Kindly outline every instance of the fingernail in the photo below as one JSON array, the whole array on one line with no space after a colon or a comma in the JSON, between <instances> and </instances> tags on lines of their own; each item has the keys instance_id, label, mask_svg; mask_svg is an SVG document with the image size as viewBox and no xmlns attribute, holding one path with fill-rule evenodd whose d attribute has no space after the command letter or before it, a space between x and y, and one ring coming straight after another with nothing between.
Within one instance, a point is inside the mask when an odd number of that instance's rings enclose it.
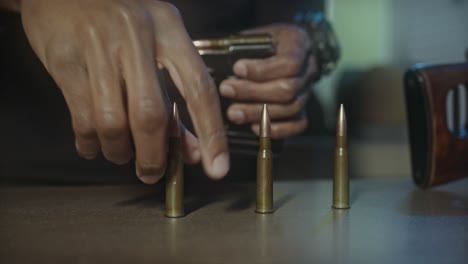
<instances>
[{"instance_id":1,"label":"fingernail","mask_svg":"<svg viewBox=\"0 0 468 264\"><path fill-rule=\"evenodd\" d=\"M104 150L103 151L103 156L109 161L113 163L118 165L122 165L126 164L131 160L132 156L132 154L130 153L126 153L118 155L112 155Z\"/></svg>"},{"instance_id":2,"label":"fingernail","mask_svg":"<svg viewBox=\"0 0 468 264\"><path fill-rule=\"evenodd\" d=\"M83 158L88 160L92 160L96 158L97 156L97 154L95 153L88 154L84 153L78 152L78 155Z\"/></svg>"},{"instance_id":3,"label":"fingernail","mask_svg":"<svg viewBox=\"0 0 468 264\"><path fill-rule=\"evenodd\" d=\"M113 162L118 165L124 165L128 163L131 159L130 157L126 158L123 158L114 160Z\"/></svg>"},{"instance_id":4,"label":"fingernail","mask_svg":"<svg viewBox=\"0 0 468 264\"><path fill-rule=\"evenodd\" d=\"M217 155L213 161L211 170L212 172L212 176L217 179L220 179L226 175L229 169L230 163L229 158L229 154L227 153L222 153Z\"/></svg>"},{"instance_id":5,"label":"fingernail","mask_svg":"<svg viewBox=\"0 0 468 264\"><path fill-rule=\"evenodd\" d=\"M226 84L222 84L220 87L221 96L222 95L228 97L235 97L236 94L234 88L231 86Z\"/></svg>"},{"instance_id":6,"label":"fingernail","mask_svg":"<svg viewBox=\"0 0 468 264\"><path fill-rule=\"evenodd\" d=\"M245 64L246 63L239 62L234 65L233 70L235 74L241 77L246 77L247 75L247 68Z\"/></svg>"},{"instance_id":7,"label":"fingernail","mask_svg":"<svg viewBox=\"0 0 468 264\"><path fill-rule=\"evenodd\" d=\"M81 157L87 160L92 160L96 159L97 155L88 155L90 156L85 155L81 155Z\"/></svg>"},{"instance_id":8,"label":"fingernail","mask_svg":"<svg viewBox=\"0 0 468 264\"><path fill-rule=\"evenodd\" d=\"M228 112L228 118L233 122L237 124L240 124L244 123L245 119L245 115L243 111L236 109L229 109Z\"/></svg>"},{"instance_id":9,"label":"fingernail","mask_svg":"<svg viewBox=\"0 0 468 264\"><path fill-rule=\"evenodd\" d=\"M143 183L148 184L154 184L159 181L159 180L162 176L165 173L163 172L159 172L162 170L158 169L155 169L159 171L157 173L154 169L148 170L143 171L145 172L141 172L137 167L136 169L136 173L138 177Z\"/></svg>"},{"instance_id":10,"label":"fingernail","mask_svg":"<svg viewBox=\"0 0 468 264\"><path fill-rule=\"evenodd\" d=\"M78 151L78 155L84 159L91 160L95 159L97 157L97 153L86 153L80 152L78 149L77 153Z\"/></svg>"},{"instance_id":11,"label":"fingernail","mask_svg":"<svg viewBox=\"0 0 468 264\"><path fill-rule=\"evenodd\" d=\"M85 159L90 160L94 159L96 158L98 153L97 152L91 153L85 153L82 149L79 143L77 142L75 142L75 147L79 156Z\"/></svg>"}]
</instances>

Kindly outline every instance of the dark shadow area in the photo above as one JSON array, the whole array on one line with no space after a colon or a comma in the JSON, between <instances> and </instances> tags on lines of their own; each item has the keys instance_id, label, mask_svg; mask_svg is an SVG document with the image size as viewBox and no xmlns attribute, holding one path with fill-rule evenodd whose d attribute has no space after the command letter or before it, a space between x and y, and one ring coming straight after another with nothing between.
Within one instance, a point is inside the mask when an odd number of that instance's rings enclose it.
<instances>
[{"instance_id":1,"label":"dark shadow area","mask_svg":"<svg viewBox=\"0 0 468 264\"><path fill-rule=\"evenodd\" d=\"M188 215L212 203L224 201L230 199L234 201L226 208L226 211L242 211L254 207L256 198L255 193L255 185L247 184L220 184L212 183L214 184L190 186L186 191L184 201L185 213ZM133 206L156 207L164 208L165 198L164 185L162 184L157 186L154 192L148 193L122 201L116 203L115 206ZM275 210L279 210L301 192L301 190L297 190L274 200L274 206Z\"/></svg>"},{"instance_id":2,"label":"dark shadow area","mask_svg":"<svg viewBox=\"0 0 468 264\"><path fill-rule=\"evenodd\" d=\"M274 210L277 211L283 207L286 204L290 201L296 196L297 196L298 192L294 192L285 195L274 201Z\"/></svg>"},{"instance_id":3,"label":"dark shadow area","mask_svg":"<svg viewBox=\"0 0 468 264\"><path fill-rule=\"evenodd\" d=\"M140 205L146 207L155 207L164 206L165 202L165 196L164 187L166 187L162 184L159 184L155 186L155 191L122 201L115 203L114 206L122 207Z\"/></svg>"},{"instance_id":4,"label":"dark shadow area","mask_svg":"<svg viewBox=\"0 0 468 264\"><path fill-rule=\"evenodd\" d=\"M350 187L350 193L349 202L350 208L356 202L361 195L362 191L361 189L357 188L353 188L352 184Z\"/></svg>"},{"instance_id":5,"label":"dark shadow area","mask_svg":"<svg viewBox=\"0 0 468 264\"><path fill-rule=\"evenodd\" d=\"M212 203L224 201L230 199L235 201L228 207L227 211L235 211L247 209L253 205L255 200L255 185L243 184L227 184L224 182L210 182L212 183L200 184L187 184L185 191L184 204L185 214L188 215ZM137 206L161 208L163 211L165 206L165 184L156 184L154 191L150 192L122 201L115 203L114 206L122 207L131 206Z\"/></svg>"},{"instance_id":6,"label":"dark shadow area","mask_svg":"<svg viewBox=\"0 0 468 264\"><path fill-rule=\"evenodd\" d=\"M199 197L192 197L189 201L185 201L184 207L185 211L185 215L188 215L218 200L214 197L205 196L201 196Z\"/></svg>"},{"instance_id":7,"label":"dark shadow area","mask_svg":"<svg viewBox=\"0 0 468 264\"><path fill-rule=\"evenodd\" d=\"M224 201L230 199L235 200L227 209L227 211L232 211L245 210L254 204L255 186L247 184L226 184L226 182L213 182L209 184L199 185L194 185L187 191L186 195L185 210L187 215L200 209L212 203ZM238 200L233 198L238 197Z\"/></svg>"},{"instance_id":8,"label":"dark shadow area","mask_svg":"<svg viewBox=\"0 0 468 264\"><path fill-rule=\"evenodd\" d=\"M237 199L232 203L230 205L227 209L227 211L240 211L245 210L251 207L255 204L256 196L255 189L255 185L245 185L245 190L244 190L239 193L239 198Z\"/></svg>"},{"instance_id":9,"label":"dark shadow area","mask_svg":"<svg viewBox=\"0 0 468 264\"><path fill-rule=\"evenodd\" d=\"M400 212L407 215L416 216L468 216L468 197L443 191L423 190L416 190L411 192L403 202Z\"/></svg>"},{"instance_id":10,"label":"dark shadow area","mask_svg":"<svg viewBox=\"0 0 468 264\"><path fill-rule=\"evenodd\" d=\"M158 208L164 211L165 205L165 193L163 189L157 191L149 193L116 203L115 206L123 207L130 206L138 206ZM189 197L185 196L184 199L184 203L185 215L188 215L195 211L196 211L213 202L218 201L220 197L216 196L211 196L199 194L194 194Z\"/></svg>"},{"instance_id":11,"label":"dark shadow area","mask_svg":"<svg viewBox=\"0 0 468 264\"><path fill-rule=\"evenodd\" d=\"M164 193L159 192L157 193L150 193L146 194L133 198L119 202L116 203L115 206L124 207L128 206L141 205L145 207L156 207L163 206L165 202L165 198Z\"/></svg>"},{"instance_id":12,"label":"dark shadow area","mask_svg":"<svg viewBox=\"0 0 468 264\"><path fill-rule=\"evenodd\" d=\"M240 197L233 201L227 209L227 211L239 211L244 210L255 207L256 199L256 186L253 184L249 185L243 185L241 186L237 185L237 190L233 190L234 192L228 197L232 197L232 195L236 195ZM278 198L273 200L274 210L276 211L280 209L298 195L303 190L296 190L296 191L289 193Z\"/></svg>"}]
</instances>

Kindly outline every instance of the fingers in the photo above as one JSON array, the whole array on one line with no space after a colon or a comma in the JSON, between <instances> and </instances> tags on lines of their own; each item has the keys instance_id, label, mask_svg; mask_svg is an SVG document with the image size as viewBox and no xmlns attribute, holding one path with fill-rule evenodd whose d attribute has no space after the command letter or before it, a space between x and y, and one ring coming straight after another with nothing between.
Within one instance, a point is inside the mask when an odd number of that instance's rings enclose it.
<instances>
[{"instance_id":1,"label":"fingers","mask_svg":"<svg viewBox=\"0 0 468 264\"><path fill-rule=\"evenodd\" d=\"M107 159L119 164L127 162L132 156L130 133L134 140L136 151L136 164L137 174L144 183L154 183L164 174L166 160L167 128L168 111L165 106L156 73L156 51L163 47L161 61L174 66L169 70L186 98L200 141L187 131L183 134L185 158L190 162L197 162L202 156L205 168L212 177L223 177L229 168L229 158L217 93L203 63L184 28L183 24L175 9L170 4L157 1L106 1L92 6L90 1L85 7L89 7L85 13L67 12L71 10L81 10L82 5L66 4L57 9L56 15L66 18L63 27L52 27L52 31L37 38L33 45L61 88L69 106L76 136L76 145L80 155L89 158L96 156L100 148ZM67 65L69 61L83 66L76 75L72 73L62 74L69 68L74 68L73 64ZM151 7L158 4L160 12L157 16ZM58 44L52 45L36 42L49 42ZM65 63L54 63L54 60L65 61ZM51 17L46 16L44 20L49 22ZM60 53L66 56L56 56Z\"/></svg>"},{"instance_id":2,"label":"fingers","mask_svg":"<svg viewBox=\"0 0 468 264\"><path fill-rule=\"evenodd\" d=\"M127 90L129 123L135 145L136 153L136 171L137 175L144 183L151 184L156 182L163 176L166 164L167 134L168 111L167 111L156 74L156 65L154 60L155 56L153 46L154 42L153 29L149 27L147 21L142 20L145 16L141 18L135 17L127 22L128 41L122 49L121 61ZM137 16L137 13L133 12L128 14L132 16Z\"/></svg>"},{"instance_id":3,"label":"fingers","mask_svg":"<svg viewBox=\"0 0 468 264\"><path fill-rule=\"evenodd\" d=\"M239 60L234 64L233 71L237 76L254 81L265 81L296 76L300 74L303 69L303 63L308 54L311 47L311 42L306 31L299 27L295 26L278 25L273 27L267 27L249 31L246 33L254 33L265 32L271 34L275 43L277 43L276 51L276 55L266 59L243 59Z\"/></svg>"},{"instance_id":4,"label":"fingers","mask_svg":"<svg viewBox=\"0 0 468 264\"><path fill-rule=\"evenodd\" d=\"M200 144L200 149L203 165L205 170L210 177L217 179L224 177L227 173L229 169L229 153L226 139L224 126L221 117L219 101L215 86L202 64L192 67L192 71L182 68L178 73L183 86L185 87L185 98ZM190 56L186 56L191 62ZM195 82L190 80L196 80Z\"/></svg>"},{"instance_id":5,"label":"fingers","mask_svg":"<svg viewBox=\"0 0 468 264\"><path fill-rule=\"evenodd\" d=\"M71 115L72 125L75 136L75 144L78 154L82 157L88 159L92 159L96 157L100 150L100 143L96 132L92 101L90 94L90 87L87 72L85 68L79 65L66 63L68 64L60 64L50 67L51 74L61 90L63 94Z\"/></svg>"},{"instance_id":6,"label":"fingers","mask_svg":"<svg viewBox=\"0 0 468 264\"><path fill-rule=\"evenodd\" d=\"M296 53L290 52L291 53L280 54L264 59L241 59L236 62L233 67L233 71L237 76L254 81L267 81L282 78L292 77L297 75L301 72L303 59L306 56L300 52Z\"/></svg>"},{"instance_id":7,"label":"fingers","mask_svg":"<svg viewBox=\"0 0 468 264\"><path fill-rule=\"evenodd\" d=\"M301 90L313 79L316 72L316 65L314 56L310 56L307 62L306 69L302 75L298 77L288 78L279 78L275 80L263 82L256 82L244 79L235 79L233 78L225 80L220 84L220 94L225 97L240 101L257 101L269 103L287 103L293 101Z\"/></svg>"},{"instance_id":8,"label":"fingers","mask_svg":"<svg viewBox=\"0 0 468 264\"><path fill-rule=\"evenodd\" d=\"M258 123L261 119L261 115L263 104L253 103L234 103L227 109L227 116L233 123L237 124ZM300 114L304 107L307 101L309 95L308 93L304 93L291 103L287 104L269 104L268 106L270 119L274 121L275 120L280 120L290 118L295 118Z\"/></svg>"},{"instance_id":9,"label":"fingers","mask_svg":"<svg viewBox=\"0 0 468 264\"><path fill-rule=\"evenodd\" d=\"M91 87L91 94L93 105L96 128L101 146L102 153L106 159L117 164L125 164L131 159L133 155L130 142L129 129L124 103L123 94L121 87L121 78L117 66L98 38L90 37L91 46L88 50L87 58L87 62Z\"/></svg>"},{"instance_id":10,"label":"fingers","mask_svg":"<svg viewBox=\"0 0 468 264\"><path fill-rule=\"evenodd\" d=\"M198 141L198 139L189 131L182 125L182 136L181 136L184 159L185 162L189 164L195 164L201 161L200 147Z\"/></svg>"},{"instance_id":11,"label":"fingers","mask_svg":"<svg viewBox=\"0 0 468 264\"><path fill-rule=\"evenodd\" d=\"M72 121L72 126L74 131L75 137L75 146L77 151L80 156L86 159L94 159L99 153L101 148L98 136L97 135L92 105L88 102L91 102L91 99L84 101L72 103L68 103L70 101L74 101L74 99L66 99L69 108L71 113Z\"/></svg>"},{"instance_id":12,"label":"fingers","mask_svg":"<svg viewBox=\"0 0 468 264\"><path fill-rule=\"evenodd\" d=\"M297 119L287 121L279 122L271 122L271 135L273 139L279 139L291 136L296 135L303 132L307 127L308 123L307 119L305 115L301 115L301 117ZM255 124L251 127L256 135L259 135L259 124Z\"/></svg>"},{"instance_id":13,"label":"fingers","mask_svg":"<svg viewBox=\"0 0 468 264\"><path fill-rule=\"evenodd\" d=\"M169 45L161 39L158 40L158 61L164 65L168 70L176 85L185 99L192 119L199 142L200 150L202 161L205 171L211 178L218 179L224 177L227 173L229 169L229 154L225 131L221 116L220 105L216 88L213 81L209 75L204 64L184 28L179 17L176 22L172 21L173 30L170 33L170 38L174 41Z\"/></svg>"},{"instance_id":14,"label":"fingers","mask_svg":"<svg viewBox=\"0 0 468 264\"><path fill-rule=\"evenodd\" d=\"M282 79L265 82L260 82L260 83L242 79L228 79L222 82L220 86L220 92L222 96L234 99L240 101L254 101L268 103L288 103L294 100L298 92L305 84L305 78L288 78L286 79Z\"/></svg>"}]
</instances>

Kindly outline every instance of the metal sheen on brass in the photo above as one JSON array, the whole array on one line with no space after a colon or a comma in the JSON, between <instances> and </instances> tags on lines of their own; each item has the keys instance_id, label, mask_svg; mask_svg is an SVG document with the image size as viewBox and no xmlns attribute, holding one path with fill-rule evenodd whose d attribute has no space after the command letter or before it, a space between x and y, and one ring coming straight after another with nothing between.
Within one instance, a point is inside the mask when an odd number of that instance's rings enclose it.
<instances>
[{"instance_id":1,"label":"metal sheen on brass","mask_svg":"<svg viewBox=\"0 0 468 264\"><path fill-rule=\"evenodd\" d=\"M270 121L266 104L265 104L263 108L259 134L260 134L259 143L259 149L257 157L257 179L256 208L255 212L263 214L270 213L274 212L273 205L273 190L272 167L271 135L271 128Z\"/></svg>"},{"instance_id":2,"label":"metal sheen on brass","mask_svg":"<svg viewBox=\"0 0 468 264\"><path fill-rule=\"evenodd\" d=\"M332 207L336 209L349 209L349 181L348 168L347 133L346 117L345 114L344 107L341 103L338 116L337 123L337 127L336 146L334 156L334 167L333 190L333 203Z\"/></svg>"},{"instance_id":3,"label":"metal sheen on brass","mask_svg":"<svg viewBox=\"0 0 468 264\"><path fill-rule=\"evenodd\" d=\"M166 177L166 216L172 218L180 217L184 216L184 206L183 202L184 198L184 178L182 150L180 135L181 135L179 117L177 105L174 103L169 125L169 142L168 163Z\"/></svg>"},{"instance_id":4,"label":"metal sheen on brass","mask_svg":"<svg viewBox=\"0 0 468 264\"><path fill-rule=\"evenodd\" d=\"M196 47L201 55L212 54L226 54L231 52L234 50L242 50L244 46L251 48L253 44L253 46L270 48L272 43L272 39L271 35L267 34L259 34L255 35L246 35L244 36L240 35L232 36L225 38L212 39L198 40L193 41L194 46Z\"/></svg>"}]
</instances>

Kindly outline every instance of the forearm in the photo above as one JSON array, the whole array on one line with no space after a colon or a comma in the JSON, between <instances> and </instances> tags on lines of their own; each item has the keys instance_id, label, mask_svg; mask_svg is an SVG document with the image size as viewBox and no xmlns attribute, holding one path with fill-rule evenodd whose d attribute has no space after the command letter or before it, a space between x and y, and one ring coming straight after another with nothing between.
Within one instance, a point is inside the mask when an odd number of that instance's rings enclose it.
<instances>
[{"instance_id":1,"label":"forearm","mask_svg":"<svg viewBox=\"0 0 468 264\"><path fill-rule=\"evenodd\" d=\"M10 11L19 12L19 9L21 0L0 0L0 10L6 10Z\"/></svg>"}]
</instances>

